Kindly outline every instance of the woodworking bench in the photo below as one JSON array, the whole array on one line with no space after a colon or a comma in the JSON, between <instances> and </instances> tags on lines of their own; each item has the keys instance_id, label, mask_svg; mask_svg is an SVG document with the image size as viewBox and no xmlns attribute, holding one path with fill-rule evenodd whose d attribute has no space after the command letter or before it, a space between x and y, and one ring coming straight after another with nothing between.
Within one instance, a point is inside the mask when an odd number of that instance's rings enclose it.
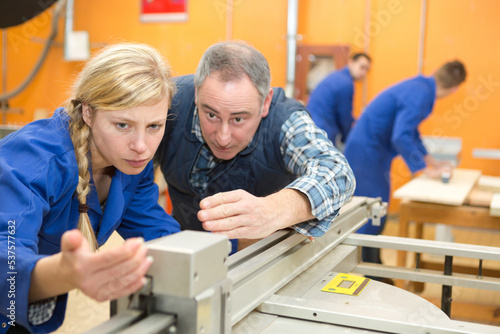
<instances>
[{"instance_id":1,"label":"woodworking bench","mask_svg":"<svg viewBox=\"0 0 500 334\"><path fill-rule=\"evenodd\" d=\"M476 205L472 205L467 201L463 205L459 206L422 202L407 199L403 199L400 205L399 222L399 231L398 236L403 237L409 237L409 226L410 222L415 222L416 226L416 235L411 237L419 239L423 239L423 231L424 223L436 223L458 227L470 227L474 228L500 230L500 217L491 216L489 207ZM478 274L477 268L473 268L460 266L454 266L453 271L474 274ZM434 263L420 260L419 268L436 269L438 266L442 268L442 264L437 265ZM398 251L397 266L406 266L406 252ZM483 269L483 274L489 276L500 277L500 270L493 270Z\"/></svg>"},{"instance_id":2,"label":"woodworking bench","mask_svg":"<svg viewBox=\"0 0 500 334\"><path fill-rule=\"evenodd\" d=\"M500 231L500 217L492 214L492 200L495 191L484 187L480 171L460 169L456 169L454 174L448 185L435 179L431 179L422 175L412 180L394 192L394 197L402 199L399 214L399 237L409 237L409 230L410 222L414 222L416 227L414 238L419 239L424 239L424 224L429 223L440 224L448 226ZM397 259L397 267L414 267L416 271L437 270L452 275L457 273L473 275L477 277L500 277L500 270L496 268L485 268L481 259L479 257L477 264L453 264L453 258L446 258L440 262L426 260L417 252L415 258L415 264L407 264L407 252L398 250ZM406 288L415 292L422 292L424 288L424 282L409 281L407 286L405 281L397 280L396 285L402 288Z\"/></svg>"}]
</instances>

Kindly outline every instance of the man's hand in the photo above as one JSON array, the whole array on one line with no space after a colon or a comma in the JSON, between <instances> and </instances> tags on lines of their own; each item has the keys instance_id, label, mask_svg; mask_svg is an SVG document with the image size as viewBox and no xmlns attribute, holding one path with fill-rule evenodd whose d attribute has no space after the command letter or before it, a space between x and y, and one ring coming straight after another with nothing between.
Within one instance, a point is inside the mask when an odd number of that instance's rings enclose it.
<instances>
[{"instance_id":1,"label":"man's hand","mask_svg":"<svg viewBox=\"0 0 500 334\"><path fill-rule=\"evenodd\" d=\"M230 239L237 238L247 238L251 239L262 238L267 236L278 230L312 218L310 205L307 197L298 191L291 189L286 189L266 197L257 197L243 190L238 190L221 193L203 199L200 203L201 210L198 213L198 218L203 224L204 229L210 231L227 235Z\"/></svg>"},{"instance_id":2,"label":"man's hand","mask_svg":"<svg viewBox=\"0 0 500 334\"><path fill-rule=\"evenodd\" d=\"M438 161L433 158L429 155L424 158L428 166L423 170L424 174L430 177L435 178L447 178L447 179L451 178L453 169L453 165L448 161Z\"/></svg>"}]
</instances>

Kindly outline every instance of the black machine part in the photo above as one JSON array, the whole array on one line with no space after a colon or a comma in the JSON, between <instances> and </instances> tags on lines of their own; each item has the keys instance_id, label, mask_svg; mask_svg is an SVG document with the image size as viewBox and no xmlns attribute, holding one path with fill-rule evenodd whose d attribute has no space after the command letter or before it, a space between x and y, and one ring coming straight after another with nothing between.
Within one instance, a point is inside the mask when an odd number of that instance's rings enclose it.
<instances>
[{"instance_id":1,"label":"black machine part","mask_svg":"<svg viewBox=\"0 0 500 334\"><path fill-rule=\"evenodd\" d=\"M58 0L2 0L0 3L0 27L1 29L22 24L36 16L40 14L53 4Z\"/></svg>"}]
</instances>

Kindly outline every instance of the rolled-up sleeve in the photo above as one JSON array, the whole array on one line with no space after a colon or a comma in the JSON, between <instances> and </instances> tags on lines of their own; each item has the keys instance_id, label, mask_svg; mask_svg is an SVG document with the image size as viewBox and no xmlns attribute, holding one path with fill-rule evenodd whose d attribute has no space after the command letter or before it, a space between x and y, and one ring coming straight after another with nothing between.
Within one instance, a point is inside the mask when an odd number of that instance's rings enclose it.
<instances>
[{"instance_id":1,"label":"rolled-up sleeve","mask_svg":"<svg viewBox=\"0 0 500 334\"><path fill-rule=\"evenodd\" d=\"M333 145L324 131L317 127L306 111L296 111L291 116L282 126L280 139L282 155L286 166L289 171L298 177L285 188L295 189L307 195L311 205L312 214L317 218L294 226L297 231L305 235L317 237L323 235L330 227L332 222L337 216L340 209L353 195L355 188L355 177L345 158Z\"/></svg>"}]
</instances>

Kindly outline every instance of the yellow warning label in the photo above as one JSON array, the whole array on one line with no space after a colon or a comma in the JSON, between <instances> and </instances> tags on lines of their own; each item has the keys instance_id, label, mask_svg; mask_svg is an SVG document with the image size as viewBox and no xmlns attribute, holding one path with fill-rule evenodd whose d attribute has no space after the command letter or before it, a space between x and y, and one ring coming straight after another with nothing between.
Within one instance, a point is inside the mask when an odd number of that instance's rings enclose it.
<instances>
[{"instance_id":1,"label":"yellow warning label","mask_svg":"<svg viewBox=\"0 0 500 334\"><path fill-rule=\"evenodd\" d=\"M320 291L329 292L350 295L357 296L361 293L366 286L371 280L371 279L354 275L347 274L343 273L339 273Z\"/></svg>"}]
</instances>

